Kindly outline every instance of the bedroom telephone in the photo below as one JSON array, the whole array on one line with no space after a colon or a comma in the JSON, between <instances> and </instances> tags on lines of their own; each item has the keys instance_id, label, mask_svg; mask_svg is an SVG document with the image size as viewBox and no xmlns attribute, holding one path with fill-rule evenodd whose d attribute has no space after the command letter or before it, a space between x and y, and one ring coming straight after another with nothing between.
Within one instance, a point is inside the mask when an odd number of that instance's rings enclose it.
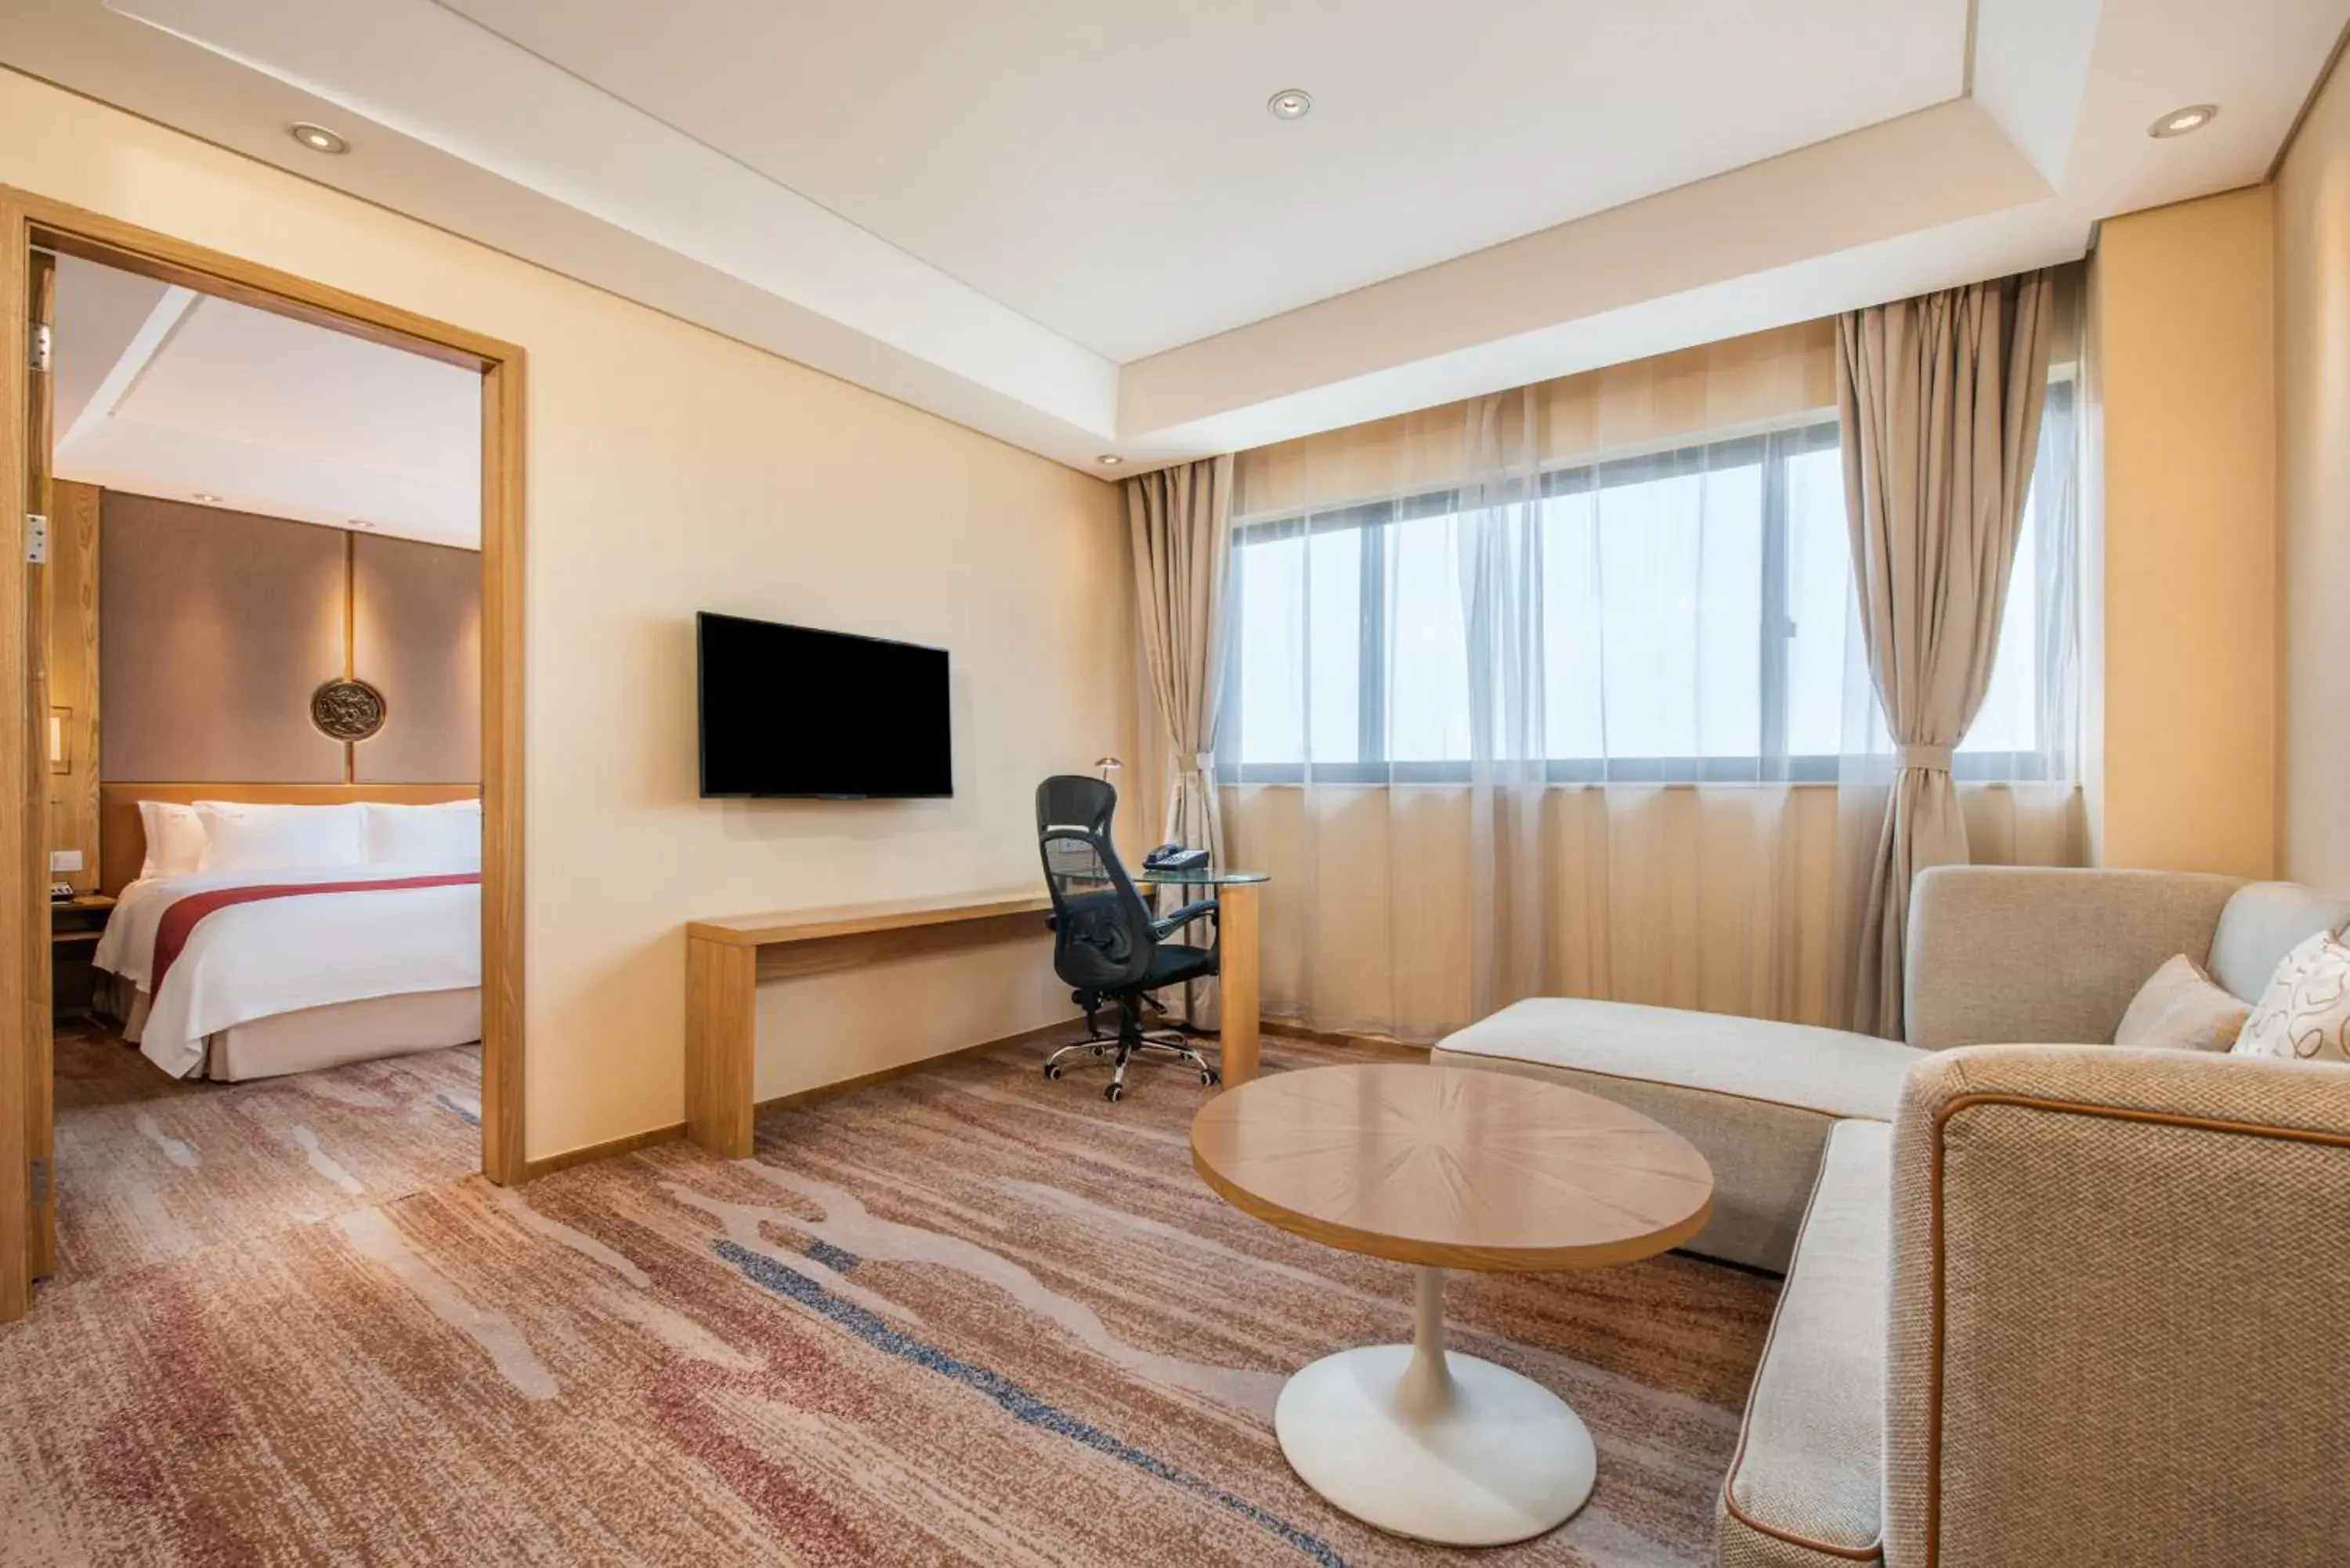
<instances>
[{"instance_id":1,"label":"bedroom telephone","mask_svg":"<svg viewBox=\"0 0 2350 1568\"><path fill-rule=\"evenodd\" d=\"M1210 861L1210 854L1206 849L1188 848L1178 843L1170 842L1153 848L1143 857L1142 866L1146 871L1175 872L1203 868Z\"/></svg>"}]
</instances>

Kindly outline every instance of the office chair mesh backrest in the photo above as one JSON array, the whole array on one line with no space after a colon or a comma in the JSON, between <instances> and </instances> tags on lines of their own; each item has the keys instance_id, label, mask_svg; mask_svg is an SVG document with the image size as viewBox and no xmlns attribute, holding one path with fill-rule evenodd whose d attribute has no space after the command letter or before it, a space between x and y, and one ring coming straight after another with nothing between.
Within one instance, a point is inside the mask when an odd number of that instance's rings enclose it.
<instances>
[{"instance_id":1,"label":"office chair mesh backrest","mask_svg":"<svg viewBox=\"0 0 2350 1568\"><path fill-rule=\"evenodd\" d=\"M1082 991L1107 992L1133 987L1149 973L1156 940L1150 912L1117 856L1109 836L1117 793L1105 780L1065 774L1044 781L1035 798L1042 865L1055 909L1055 969L1063 981Z\"/></svg>"}]
</instances>

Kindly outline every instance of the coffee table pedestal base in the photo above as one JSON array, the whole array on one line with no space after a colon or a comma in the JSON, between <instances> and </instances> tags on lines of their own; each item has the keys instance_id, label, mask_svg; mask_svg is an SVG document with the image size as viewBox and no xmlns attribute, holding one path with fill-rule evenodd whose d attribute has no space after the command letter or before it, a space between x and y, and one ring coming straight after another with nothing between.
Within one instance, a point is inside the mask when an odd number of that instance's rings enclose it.
<instances>
[{"instance_id":1,"label":"coffee table pedestal base","mask_svg":"<svg viewBox=\"0 0 2350 1568\"><path fill-rule=\"evenodd\" d=\"M1497 1545L1541 1535L1572 1516L1590 1496L1596 1472L1594 1445L1579 1417L1555 1395L1506 1367L1443 1350L1442 1270L1423 1268L1419 1272L1415 1344L1359 1348L1325 1357L1296 1373L1284 1387L1275 1410L1275 1429L1284 1454L1300 1478L1332 1504L1377 1528L1418 1540L1460 1546Z\"/></svg>"}]
</instances>

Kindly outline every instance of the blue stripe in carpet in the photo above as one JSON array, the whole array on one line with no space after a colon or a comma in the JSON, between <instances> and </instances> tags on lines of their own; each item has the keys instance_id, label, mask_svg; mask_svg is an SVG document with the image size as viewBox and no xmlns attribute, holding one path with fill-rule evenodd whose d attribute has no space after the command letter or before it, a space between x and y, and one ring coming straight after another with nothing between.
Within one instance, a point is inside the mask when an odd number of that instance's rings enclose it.
<instances>
[{"instance_id":1,"label":"blue stripe in carpet","mask_svg":"<svg viewBox=\"0 0 2350 1568\"><path fill-rule=\"evenodd\" d=\"M872 1312L835 1296L805 1275L726 1240L715 1243L716 1253L762 1287L808 1306L887 1354L947 1376L983 1394L1017 1420L1066 1438L1211 1501L1263 1529L1328 1568L1344 1568L1345 1560L1330 1544L1247 1501L1075 1417L993 1371L960 1359L894 1328Z\"/></svg>"},{"instance_id":2,"label":"blue stripe in carpet","mask_svg":"<svg viewBox=\"0 0 2350 1568\"><path fill-rule=\"evenodd\" d=\"M816 1238L810 1238L803 1251L807 1257L837 1272L846 1273L857 1267L862 1261L859 1256Z\"/></svg>"},{"instance_id":3,"label":"blue stripe in carpet","mask_svg":"<svg viewBox=\"0 0 2350 1568\"><path fill-rule=\"evenodd\" d=\"M481 1125L479 1116L446 1095L435 1095L435 1100L440 1106L455 1115L470 1126L477 1127Z\"/></svg>"}]
</instances>

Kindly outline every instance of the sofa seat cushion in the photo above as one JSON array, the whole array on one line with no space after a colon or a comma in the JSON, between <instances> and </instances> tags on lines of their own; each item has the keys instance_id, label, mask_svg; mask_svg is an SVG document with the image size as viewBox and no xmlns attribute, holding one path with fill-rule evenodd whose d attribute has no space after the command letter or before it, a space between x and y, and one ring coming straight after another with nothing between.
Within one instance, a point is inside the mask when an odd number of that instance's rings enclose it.
<instances>
[{"instance_id":1,"label":"sofa seat cushion","mask_svg":"<svg viewBox=\"0 0 2350 1568\"><path fill-rule=\"evenodd\" d=\"M1436 1049L1445 1053L1651 1081L1811 1110L1831 1116L1891 1121L1903 1073L1925 1053L1905 1044L1850 1032L1688 1010L1582 999L1540 998L1519 1002L1444 1039Z\"/></svg>"},{"instance_id":2,"label":"sofa seat cushion","mask_svg":"<svg viewBox=\"0 0 2350 1568\"><path fill-rule=\"evenodd\" d=\"M1889 1246L1891 1127L1879 1122L1844 1121L1834 1127L1752 1391L1721 1500L1717 1562L1721 1568L1817 1568L1882 1560L1882 1417L1886 1364Z\"/></svg>"},{"instance_id":3,"label":"sofa seat cushion","mask_svg":"<svg viewBox=\"0 0 2350 1568\"><path fill-rule=\"evenodd\" d=\"M1924 1053L1904 1044L1846 1032L1667 1008L1575 999L1533 999L1513 1004L1439 1043L1431 1060L1544 1077L1629 1106L1681 1134L1708 1158L1715 1177L1714 1218L1687 1247L1705 1255L1774 1271L1785 1271L1830 1127L1846 1117L1890 1120L1904 1074Z\"/></svg>"}]
</instances>

